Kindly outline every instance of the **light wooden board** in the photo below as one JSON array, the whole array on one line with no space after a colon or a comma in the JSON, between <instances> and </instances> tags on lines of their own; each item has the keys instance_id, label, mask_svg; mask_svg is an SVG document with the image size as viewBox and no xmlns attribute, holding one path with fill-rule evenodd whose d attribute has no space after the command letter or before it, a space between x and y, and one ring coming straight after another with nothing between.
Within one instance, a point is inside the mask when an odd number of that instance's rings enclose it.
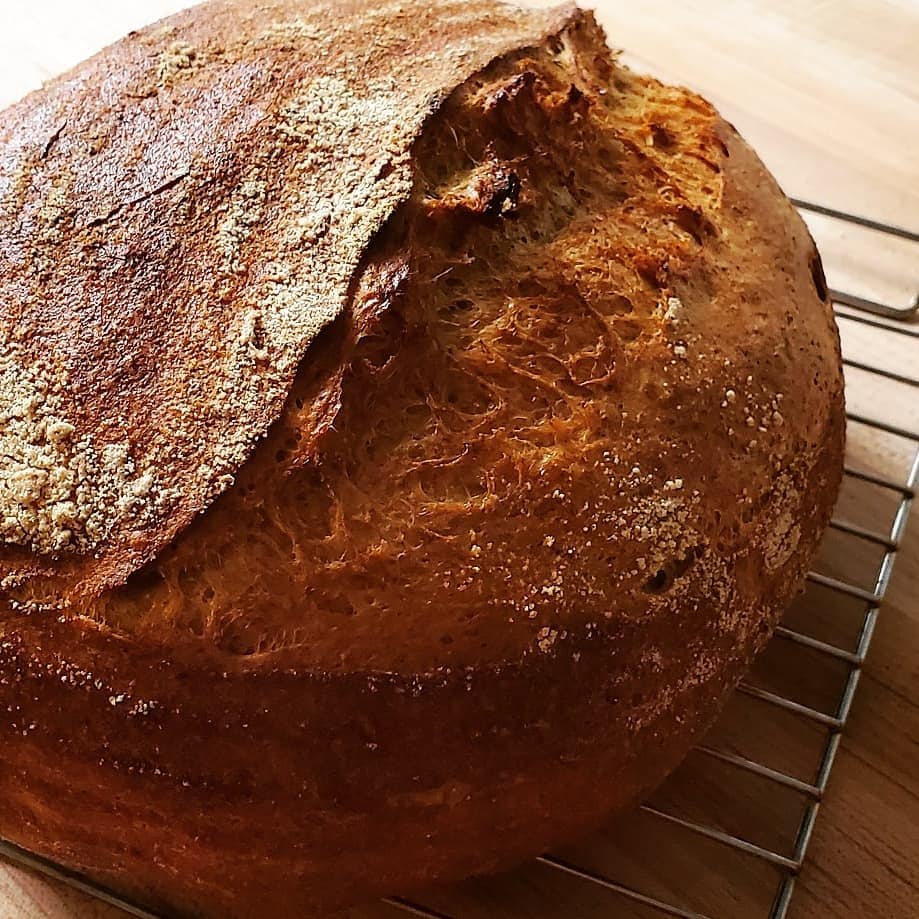
<instances>
[{"instance_id":1,"label":"light wooden board","mask_svg":"<svg viewBox=\"0 0 919 919\"><path fill-rule=\"evenodd\" d=\"M906 0L600 0L598 13L613 46L625 49L631 65L692 87L712 99L756 147L790 194L919 230L919 2ZM808 858L793 900L791 918L911 919L919 915L919 522L908 531ZM727 919L758 919L776 878L758 865L696 838L663 833L646 818L633 816L566 855L670 898L676 897ZM0 105L6 104L133 28L180 8L183 0L2 0L0 19ZM655 800L683 814L716 818L723 826L776 848L791 845L793 802L766 782L738 779L695 754ZM437 902L477 917L639 917L659 915L531 866L506 877L432 895ZM831 283L905 304L919 287L919 249L816 220L813 227L826 253ZM818 736L738 698L715 732L714 740L804 775L812 768ZM27 872L0 864L0 919L114 919L121 914ZM775 642L753 677L816 706L831 704L841 674L781 642ZM917 376L919 342L842 323L847 354ZM853 406L919 430L919 395L854 372L849 395ZM904 443L853 426L849 433L852 461L902 478L909 451ZM801 604L789 621L840 642L851 629L853 612L825 597L823 604ZM877 556L833 538L820 562L826 571L868 579ZM868 490L851 488L842 497L847 517L879 525L890 510ZM397 915L382 907L353 913L355 917Z\"/></svg>"}]
</instances>

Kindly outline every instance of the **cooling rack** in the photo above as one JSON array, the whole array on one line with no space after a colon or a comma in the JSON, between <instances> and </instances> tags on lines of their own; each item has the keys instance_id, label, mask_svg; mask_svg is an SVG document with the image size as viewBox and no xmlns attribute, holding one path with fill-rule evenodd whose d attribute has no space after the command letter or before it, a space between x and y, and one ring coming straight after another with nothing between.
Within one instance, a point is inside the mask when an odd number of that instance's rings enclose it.
<instances>
[{"instance_id":1,"label":"cooling rack","mask_svg":"<svg viewBox=\"0 0 919 919\"><path fill-rule=\"evenodd\" d=\"M641 807L618 835L597 838L570 852L542 856L520 871L543 873L543 886L562 878L575 885L569 904L553 915L619 917L628 903L633 915L678 917L682 919L785 919L827 789L919 482L919 429L890 421L880 409L891 401L915 399L919 381L907 367L871 365L846 355L847 327L859 334L919 339L919 292L911 303L899 306L854 291L830 290L843 339L850 433L842 496L824 543L827 566L810 572L804 597L789 612L763 657L767 661L740 686L724 718L660 794ZM460 885L417 901L395 898L355 917L412 915L426 919L475 919L479 916L540 916L538 882L526 898L514 900L515 892L526 888L507 877L466 883L481 888L471 897ZM164 919L59 866L0 840L0 856L63 882L142 919ZM917 233L800 200L794 202L804 214L869 231L883 241L919 242ZM780 831L757 824L745 832L732 826L721 805L728 796L754 816L751 800L780 800L770 814L781 813L786 829ZM686 858L701 887L730 889L735 878L758 876L759 908L733 892L715 910L697 905L706 900L686 885ZM873 469L867 453L852 455L858 429L889 439L888 463ZM856 488L871 491L870 513L848 514ZM676 852L683 860L683 879L678 885L668 882L665 868ZM876 413L851 405L853 388L865 388ZM773 749L773 722L783 721L783 734L796 740ZM753 790L732 791L731 775L753 783ZM756 715L730 713L743 703L757 706ZM772 655L774 648L794 649L791 658ZM648 865L648 852L660 855Z\"/></svg>"}]
</instances>

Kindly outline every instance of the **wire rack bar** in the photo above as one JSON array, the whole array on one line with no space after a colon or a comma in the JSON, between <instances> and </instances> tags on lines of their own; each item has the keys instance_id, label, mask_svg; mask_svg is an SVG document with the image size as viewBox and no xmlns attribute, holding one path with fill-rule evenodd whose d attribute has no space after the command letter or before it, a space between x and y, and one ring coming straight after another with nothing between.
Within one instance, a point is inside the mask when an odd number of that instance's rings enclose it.
<instances>
[{"instance_id":1,"label":"wire rack bar","mask_svg":"<svg viewBox=\"0 0 919 919\"><path fill-rule=\"evenodd\" d=\"M862 311L839 309L837 300L835 314L837 319L843 319L883 330L900 335L919 339L919 328L903 324L902 310L893 310L897 315L894 322L886 321L876 316L869 315Z\"/></svg>"},{"instance_id":2,"label":"wire rack bar","mask_svg":"<svg viewBox=\"0 0 919 919\"><path fill-rule=\"evenodd\" d=\"M885 547L889 549L896 548L896 543L888 536L876 532L872 530L841 519L833 519L830 523L831 527L838 530Z\"/></svg>"},{"instance_id":3,"label":"wire rack bar","mask_svg":"<svg viewBox=\"0 0 919 919\"><path fill-rule=\"evenodd\" d=\"M801 199L791 198L792 203L800 209L890 235L914 242L919 242L919 233L904 228L861 216L834 209L829 207Z\"/></svg>"},{"instance_id":4,"label":"wire rack bar","mask_svg":"<svg viewBox=\"0 0 919 919\"><path fill-rule=\"evenodd\" d=\"M770 914L770 919L786 919L798 872L787 872L782 877L774 904ZM820 806L819 802L813 802L807 808L801 822L796 841L795 850L802 865L816 821L816 817Z\"/></svg>"},{"instance_id":5,"label":"wire rack bar","mask_svg":"<svg viewBox=\"0 0 919 919\"><path fill-rule=\"evenodd\" d=\"M74 889L107 904L118 908L136 919L162 919L157 915L98 884L45 858L36 855L11 843L0 840L0 857L20 866L33 870L45 876L61 882Z\"/></svg>"},{"instance_id":6,"label":"wire rack bar","mask_svg":"<svg viewBox=\"0 0 919 919\"><path fill-rule=\"evenodd\" d=\"M814 801L809 804L806 809L796 839L794 847L795 855L795 859L799 866L803 864L812 836L816 821L816 817L820 806L820 801ZM839 737L837 733L834 737Z\"/></svg>"},{"instance_id":7,"label":"wire rack bar","mask_svg":"<svg viewBox=\"0 0 919 919\"><path fill-rule=\"evenodd\" d=\"M856 653L839 648L834 645L821 641L812 637L780 625L775 630L775 636L791 641L852 665L858 665L862 664L862 658Z\"/></svg>"},{"instance_id":8,"label":"wire rack bar","mask_svg":"<svg viewBox=\"0 0 919 919\"><path fill-rule=\"evenodd\" d=\"M853 668L850 672L846 683L838 710L837 717L840 723L840 732L844 727L848 720L852 704L861 676L861 666Z\"/></svg>"},{"instance_id":9,"label":"wire rack bar","mask_svg":"<svg viewBox=\"0 0 919 919\"><path fill-rule=\"evenodd\" d=\"M830 288L828 293L832 301L881 316L896 318L901 320L914 319L919 313L919 294L914 298L910 305L903 307L890 307L877 301Z\"/></svg>"},{"instance_id":10,"label":"wire rack bar","mask_svg":"<svg viewBox=\"0 0 919 919\"><path fill-rule=\"evenodd\" d=\"M919 386L919 380L900 373L852 359L844 358L843 364L851 368L867 372L900 383L912 386Z\"/></svg>"},{"instance_id":11,"label":"wire rack bar","mask_svg":"<svg viewBox=\"0 0 919 919\"><path fill-rule=\"evenodd\" d=\"M400 897L394 897L383 899L384 903L410 915L422 918L420 919L453 919L450 915L433 910L429 908Z\"/></svg>"},{"instance_id":12,"label":"wire rack bar","mask_svg":"<svg viewBox=\"0 0 919 919\"><path fill-rule=\"evenodd\" d=\"M790 874L784 877L771 913L771 919L784 919L787 915L795 885L796 875Z\"/></svg>"},{"instance_id":13,"label":"wire rack bar","mask_svg":"<svg viewBox=\"0 0 919 919\"><path fill-rule=\"evenodd\" d=\"M759 776L811 798L818 799L823 795L821 789L812 784L804 782L790 775L763 765L755 761L742 756L703 745L695 747L695 752L700 753L748 772Z\"/></svg>"},{"instance_id":14,"label":"wire rack bar","mask_svg":"<svg viewBox=\"0 0 919 919\"><path fill-rule=\"evenodd\" d=\"M830 589L869 603L876 603L881 599L875 592L846 582L834 577L817 572L808 572L807 580Z\"/></svg>"},{"instance_id":15,"label":"wire rack bar","mask_svg":"<svg viewBox=\"0 0 919 919\"><path fill-rule=\"evenodd\" d=\"M642 805L640 811L699 835L791 871L797 871L800 866L792 859L757 845L739 837L709 826L688 820L647 805Z\"/></svg>"},{"instance_id":16,"label":"wire rack bar","mask_svg":"<svg viewBox=\"0 0 919 919\"><path fill-rule=\"evenodd\" d=\"M897 509L891 531L891 538L899 542L904 532L912 507L912 502L916 495L916 487L919 480L919 451L918 449L907 477L904 499Z\"/></svg>"},{"instance_id":17,"label":"wire rack bar","mask_svg":"<svg viewBox=\"0 0 919 919\"><path fill-rule=\"evenodd\" d=\"M806 211L895 237L910 242L919 242L919 234L914 231L861 216L851 214L801 199L791 198L792 202L800 210ZM901 321L915 319L919 314L919 291L913 298L909 305L902 307L893 307L872 299L836 289L830 288L828 292L833 303L850 307L862 312L897 319Z\"/></svg>"},{"instance_id":18,"label":"wire rack bar","mask_svg":"<svg viewBox=\"0 0 919 919\"><path fill-rule=\"evenodd\" d=\"M873 635L879 613L879 608L875 606L868 608L865 614L860 632L856 653L856 655L859 659L856 666L863 666Z\"/></svg>"},{"instance_id":19,"label":"wire rack bar","mask_svg":"<svg viewBox=\"0 0 919 919\"><path fill-rule=\"evenodd\" d=\"M808 720L825 726L832 729L837 729L841 727L839 720L835 717L756 686L743 682L738 687L738 691L748 696L785 710Z\"/></svg>"},{"instance_id":20,"label":"wire rack bar","mask_svg":"<svg viewBox=\"0 0 919 919\"><path fill-rule=\"evenodd\" d=\"M870 605L866 611L859 640L857 653L859 661L851 673L842 697L838 711L840 728L832 732L825 747L817 779L817 786L822 792L826 789L840 744L842 728L847 720L859 681L861 664L867 657L879 611L878 605ZM907 477L907 485L900 488L902 497L895 513L891 529L891 540L894 544L886 553L879 569L874 591L882 600L886 592L892 571L896 551L909 516L919 474L919 450L917 450ZM806 810L799 828L795 847L796 857L803 864L816 821L820 801L815 801ZM786 919L795 887L796 874L790 873L783 877L774 902L770 919ZM862 473L852 473L866 481L876 484L887 485L876 476Z\"/></svg>"},{"instance_id":21,"label":"wire rack bar","mask_svg":"<svg viewBox=\"0 0 919 919\"><path fill-rule=\"evenodd\" d=\"M914 497L914 488L907 484L902 483L881 475L876 474L869 471L850 466L848 464L844 467L844 471L847 476L890 490L899 492L904 497Z\"/></svg>"},{"instance_id":22,"label":"wire rack bar","mask_svg":"<svg viewBox=\"0 0 919 919\"><path fill-rule=\"evenodd\" d=\"M550 856L537 857L536 862L613 892L632 900L654 908L663 914L682 919L711 919L703 914L681 908L641 893L629 887L617 883L603 876L572 865L556 857Z\"/></svg>"},{"instance_id":23,"label":"wire rack bar","mask_svg":"<svg viewBox=\"0 0 919 919\"><path fill-rule=\"evenodd\" d=\"M878 419L873 419L859 413L847 411L846 415L849 421L859 423L895 436L914 441L919 442L919 433L907 429Z\"/></svg>"}]
</instances>

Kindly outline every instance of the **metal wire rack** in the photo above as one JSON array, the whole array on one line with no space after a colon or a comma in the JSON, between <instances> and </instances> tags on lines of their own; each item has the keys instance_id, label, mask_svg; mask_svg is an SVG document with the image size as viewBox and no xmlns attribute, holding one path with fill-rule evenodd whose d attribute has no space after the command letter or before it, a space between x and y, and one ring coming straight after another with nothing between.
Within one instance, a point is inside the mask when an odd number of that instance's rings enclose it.
<instances>
[{"instance_id":1,"label":"metal wire rack","mask_svg":"<svg viewBox=\"0 0 919 919\"><path fill-rule=\"evenodd\" d=\"M869 486L888 496L887 528L848 520L837 511L829 531L846 540L876 548L880 554L869 584L814 571L808 576L809 588L857 605L860 615L851 647L819 638L786 624L778 627L773 643L787 641L845 667L845 677L829 711L798 701L787 694L744 681L738 693L822 731L822 742L814 777L807 780L752 756L743 755L709 738L694 754L780 788L796 797L796 824L792 845L783 852L778 845L764 845L722 827L717 817L684 816L648 802L641 809L642 815L660 823L662 831L685 831L769 866L775 874L774 896L762 919L785 919L793 896L796 879L802 869L866 659L919 482L919 431L855 411L847 412L850 425L862 425L905 444L905 479L899 479L847 462L844 479ZM652 913L685 919L730 919L725 914L711 915L616 877L614 869L599 872L560 855L545 855L535 860L539 867L589 886L592 892L609 898L609 915L617 915L623 898ZM844 291L830 290L840 324L857 324L885 335L919 337L919 292L910 305L898 307ZM0 840L0 856L64 882L142 919L162 919L57 865ZM794 201L801 211L919 244L919 234L803 201ZM911 389L919 388L919 380L905 373L844 357L847 373L867 374ZM459 912L394 897L385 902L392 911L425 919L465 919ZM532 915L532 910L511 908L508 917Z\"/></svg>"}]
</instances>

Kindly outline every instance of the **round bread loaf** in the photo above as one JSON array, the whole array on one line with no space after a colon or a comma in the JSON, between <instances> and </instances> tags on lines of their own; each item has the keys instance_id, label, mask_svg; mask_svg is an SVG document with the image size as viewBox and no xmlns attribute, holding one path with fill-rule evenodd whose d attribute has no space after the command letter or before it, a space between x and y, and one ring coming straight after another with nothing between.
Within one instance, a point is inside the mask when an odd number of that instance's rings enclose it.
<instances>
[{"instance_id":1,"label":"round bread loaf","mask_svg":"<svg viewBox=\"0 0 919 919\"><path fill-rule=\"evenodd\" d=\"M215 0L129 37L0 115L0 834L157 908L192 917L316 916L363 899L506 867L588 830L659 785L710 724L801 582L829 516L841 476L844 420L839 346L818 255L801 220L752 151L704 99L620 67L589 12L520 10L486 1L315 4L293 0Z\"/></svg>"}]
</instances>

